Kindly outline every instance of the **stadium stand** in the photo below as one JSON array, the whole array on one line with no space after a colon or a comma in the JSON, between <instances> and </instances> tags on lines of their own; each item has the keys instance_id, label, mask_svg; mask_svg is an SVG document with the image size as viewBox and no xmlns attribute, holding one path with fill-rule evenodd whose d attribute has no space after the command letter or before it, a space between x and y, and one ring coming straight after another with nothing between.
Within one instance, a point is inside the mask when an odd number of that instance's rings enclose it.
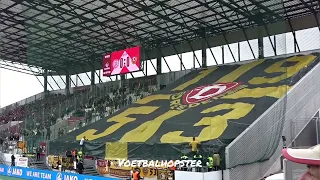
<instances>
[{"instance_id":1,"label":"stadium stand","mask_svg":"<svg viewBox=\"0 0 320 180\"><path fill-rule=\"evenodd\" d=\"M58 122L58 123L51 127L52 131L57 128L56 136L54 133L51 139L54 139L63 135L63 134L84 126L114 113L130 104L131 104L142 98L147 96L154 92L158 89L156 81L155 76L150 77L142 78L127 80L129 81L123 83L121 87L116 86L116 87L113 86L106 88L106 86L101 87L97 87L89 96L87 103L81 104L81 108L79 108L69 117L66 120Z\"/></svg>"},{"instance_id":2,"label":"stadium stand","mask_svg":"<svg viewBox=\"0 0 320 180\"><path fill-rule=\"evenodd\" d=\"M79 140L85 136L88 140L81 147L79 160L89 159L91 165L86 162L87 174L102 174L131 176L131 169L119 169L118 164L108 164L114 159L176 159L183 155L191 156L190 141L194 138L200 142L199 153L219 160L221 155L224 179L257 180L282 169L273 167L279 165L282 146L280 137L287 137L288 147L303 144L309 146L319 141L319 126L320 89L319 40L319 0L277 1L204 1L196 0L174 1L155 0L143 1L101 1L97 0L79 1L50 0L44 1L5 0L0 2L0 68L34 75L43 87L42 93L7 107L0 109L0 141L2 152L16 150L36 153L53 159L57 166L61 161L63 167L73 168L74 155L66 155L66 147L79 150ZM142 174L152 174L153 178L169 179L168 175L176 171L170 168L153 170L141 168ZM30 162L39 168L47 168L44 162ZM307 138L315 134L303 132L317 130L317 138ZM99 161L95 164L96 157L100 159L101 171L96 172ZM184 76L174 77L180 72L189 72ZM111 170L106 173L106 163ZM214 170L220 169L220 163ZM201 157L192 156L195 160Z\"/></svg>"},{"instance_id":3,"label":"stadium stand","mask_svg":"<svg viewBox=\"0 0 320 180\"><path fill-rule=\"evenodd\" d=\"M38 141L46 140L46 132L47 128L63 127L65 133L56 132L59 139L49 142L49 154L64 154L64 147L78 148L78 144L75 140L85 136L90 140L87 154L93 154L97 157L104 157L105 153L108 158L113 159L119 157L134 159L140 158L140 153L144 153L146 159L178 158L182 152L191 152L188 144L195 135L202 142L201 151L205 154L212 152L220 152L224 162L223 149L256 120L280 98L284 95L309 71L319 62L318 54L310 54L267 60L261 60L244 63L227 65L192 71L164 89L158 92L157 81L153 77L129 80L118 87L103 88L99 87L93 90L83 90L67 96L56 94L49 95L46 99L42 99L9 112L3 118L11 118L13 114L21 114L19 119L14 119L13 123L22 120L33 134L29 135L33 140L35 135L39 135ZM46 113L45 118L31 116L34 120L30 120L30 115L39 110ZM20 133L13 129L22 128L18 125L11 128L10 133L14 136ZM61 106L62 103L56 103L55 98L67 105L77 102L77 106ZM69 119L81 117L74 125L70 124ZM114 129L115 121L124 128ZM97 174L90 165L90 174ZM42 162L38 162L40 168L46 167ZM47 140L53 140L55 136L50 136ZM69 114L64 120L58 115L65 116ZM67 122L70 126L60 125ZM122 119L128 121L122 123ZM46 123L41 124L44 119ZM109 136L108 131L112 131Z\"/></svg>"},{"instance_id":4,"label":"stadium stand","mask_svg":"<svg viewBox=\"0 0 320 180\"><path fill-rule=\"evenodd\" d=\"M157 90L156 80L154 76L145 78L133 79L123 83L122 87L108 87L104 86L101 88L97 87L94 91L84 88L80 91L76 89L75 93L69 95L59 94L50 94L45 98L38 100L22 106L18 106L8 112L4 112L1 117L3 124L19 121L23 122L23 125L16 125L2 131L3 136L7 136L8 131L13 136L16 134L23 134L27 140L29 136L32 140L36 139L39 141L54 139L59 137L68 132L81 127L98 119L105 117L138 100L149 95ZM57 135L55 136L50 133L55 132ZM59 131L54 132L54 129Z\"/></svg>"},{"instance_id":5,"label":"stadium stand","mask_svg":"<svg viewBox=\"0 0 320 180\"><path fill-rule=\"evenodd\" d=\"M224 148L260 116L290 89L313 67L318 63L318 54L296 56L267 60L261 60L240 64L228 65L193 71L166 88L142 99L127 108L122 109L106 118L74 131L56 141L50 143L50 153L59 154L60 149L66 145L64 141L80 140L84 135L89 139L90 147L90 152L98 156L104 156L106 145L110 154L105 156L112 158L122 157L131 158L139 158L141 153L148 159L178 158L181 152L190 152L188 144L194 136L203 141L202 146L203 151L208 153L218 151L223 155ZM271 141L278 141L277 138Z\"/></svg>"}]
</instances>

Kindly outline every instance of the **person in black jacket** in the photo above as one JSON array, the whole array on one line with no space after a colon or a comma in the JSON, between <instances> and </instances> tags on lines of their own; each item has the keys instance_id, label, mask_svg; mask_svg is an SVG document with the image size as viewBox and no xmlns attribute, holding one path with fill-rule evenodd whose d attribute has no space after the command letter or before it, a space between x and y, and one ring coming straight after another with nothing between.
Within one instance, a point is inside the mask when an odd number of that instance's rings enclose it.
<instances>
[{"instance_id":1,"label":"person in black jacket","mask_svg":"<svg viewBox=\"0 0 320 180\"><path fill-rule=\"evenodd\" d=\"M77 172L80 174L82 174L84 169L83 163L80 161L76 160L77 166Z\"/></svg>"},{"instance_id":2,"label":"person in black jacket","mask_svg":"<svg viewBox=\"0 0 320 180\"><path fill-rule=\"evenodd\" d=\"M36 150L36 160L39 161L40 161L41 153L42 153L42 149L39 145Z\"/></svg>"},{"instance_id":3,"label":"person in black jacket","mask_svg":"<svg viewBox=\"0 0 320 180\"><path fill-rule=\"evenodd\" d=\"M11 166L15 166L15 159L16 159L14 155L12 153L11 160Z\"/></svg>"},{"instance_id":4,"label":"person in black jacket","mask_svg":"<svg viewBox=\"0 0 320 180\"><path fill-rule=\"evenodd\" d=\"M72 158L72 156L73 156L71 151L69 147L67 151L66 150L66 155L67 157Z\"/></svg>"}]
</instances>

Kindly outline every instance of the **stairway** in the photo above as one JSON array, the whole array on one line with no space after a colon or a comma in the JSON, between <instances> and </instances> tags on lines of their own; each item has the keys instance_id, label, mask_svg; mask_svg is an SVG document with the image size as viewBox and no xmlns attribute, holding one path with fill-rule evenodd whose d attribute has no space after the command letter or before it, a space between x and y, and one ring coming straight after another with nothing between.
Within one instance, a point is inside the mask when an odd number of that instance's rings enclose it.
<instances>
[{"instance_id":1,"label":"stairway","mask_svg":"<svg viewBox=\"0 0 320 180\"><path fill-rule=\"evenodd\" d=\"M89 166L84 166L84 170L83 174L87 175L96 176L100 176L100 175L95 168L94 165L87 165Z\"/></svg>"},{"instance_id":2,"label":"stairway","mask_svg":"<svg viewBox=\"0 0 320 180\"><path fill-rule=\"evenodd\" d=\"M29 162L29 167L37 169L46 170L51 170L51 167L48 166L43 158L40 159L40 161L36 161L36 159L31 157L28 158Z\"/></svg>"},{"instance_id":3,"label":"stairway","mask_svg":"<svg viewBox=\"0 0 320 180\"><path fill-rule=\"evenodd\" d=\"M5 165L6 165L5 161L0 157L0 164Z\"/></svg>"}]
</instances>

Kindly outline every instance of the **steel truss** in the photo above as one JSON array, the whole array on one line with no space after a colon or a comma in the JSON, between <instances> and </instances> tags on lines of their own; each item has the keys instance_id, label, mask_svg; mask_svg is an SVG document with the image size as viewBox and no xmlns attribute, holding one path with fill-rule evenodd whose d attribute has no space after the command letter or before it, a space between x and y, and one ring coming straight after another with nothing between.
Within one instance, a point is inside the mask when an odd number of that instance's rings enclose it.
<instances>
[{"instance_id":1,"label":"steel truss","mask_svg":"<svg viewBox=\"0 0 320 180\"><path fill-rule=\"evenodd\" d=\"M161 73L161 58L171 71L162 48L171 47L181 63L181 71L186 69L176 45L183 43L188 45L193 54L194 60L193 65L206 66L206 51L203 51L202 64L200 58L196 56L192 41L202 39L203 49L212 47L208 38L215 36L222 35L226 46L235 62L240 60L240 52L236 58L229 45L230 43L226 34L231 32L242 31L254 58L256 58L249 41L247 29L263 25L276 55L275 40L273 44L267 24L273 23L284 20L289 20L296 17L313 15L318 26L319 0L284 1L270 0L230 0L226 1L220 0L189 0L181 1L159 0L138 1L124 0L88 0L84 1L62 0L5 0L0 2L0 59L7 60L0 63L0 67L38 76L42 75L47 79L49 75L61 90L61 88L53 77L58 75L64 84L68 81L60 76L65 75L75 87L76 83L69 77L74 73L83 85L85 85L78 74L92 71L91 76L86 73L86 77L92 81L96 75L102 83L100 74L96 72L101 63L102 54L131 46L142 45L145 53L145 60L150 59L149 50L157 49L158 54L157 67L150 61L156 72ZM294 37L296 51L300 51L293 26L289 24ZM218 63L212 50L208 48L216 64ZM225 50L222 45L223 63ZM240 46L238 42L238 51L240 51Z\"/></svg>"}]
</instances>

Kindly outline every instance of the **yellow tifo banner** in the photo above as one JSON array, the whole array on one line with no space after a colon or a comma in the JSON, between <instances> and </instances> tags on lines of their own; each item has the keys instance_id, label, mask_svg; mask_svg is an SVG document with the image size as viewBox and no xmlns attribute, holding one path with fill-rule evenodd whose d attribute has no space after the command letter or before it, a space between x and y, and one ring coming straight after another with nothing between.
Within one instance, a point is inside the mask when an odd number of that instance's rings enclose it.
<instances>
[{"instance_id":1,"label":"yellow tifo banner","mask_svg":"<svg viewBox=\"0 0 320 180\"><path fill-rule=\"evenodd\" d=\"M60 157L59 159L59 156L57 156L49 155L48 158L48 163L51 167L53 164L54 168L59 160L61 161L63 159Z\"/></svg>"},{"instance_id":2,"label":"yellow tifo banner","mask_svg":"<svg viewBox=\"0 0 320 180\"><path fill-rule=\"evenodd\" d=\"M155 177L159 177L157 179L163 180L162 179L164 176L164 174L166 178L164 180L168 177L171 177L171 171L167 168L143 168L141 167L140 169L140 173L141 177L151 178Z\"/></svg>"},{"instance_id":3,"label":"yellow tifo banner","mask_svg":"<svg viewBox=\"0 0 320 180\"><path fill-rule=\"evenodd\" d=\"M63 167L68 169L71 168L73 169L74 165L72 159L73 158L71 158L60 156L49 155L48 158L48 163L51 167L53 164L53 167L56 167L57 165L57 161L58 163L59 159Z\"/></svg>"}]
</instances>

